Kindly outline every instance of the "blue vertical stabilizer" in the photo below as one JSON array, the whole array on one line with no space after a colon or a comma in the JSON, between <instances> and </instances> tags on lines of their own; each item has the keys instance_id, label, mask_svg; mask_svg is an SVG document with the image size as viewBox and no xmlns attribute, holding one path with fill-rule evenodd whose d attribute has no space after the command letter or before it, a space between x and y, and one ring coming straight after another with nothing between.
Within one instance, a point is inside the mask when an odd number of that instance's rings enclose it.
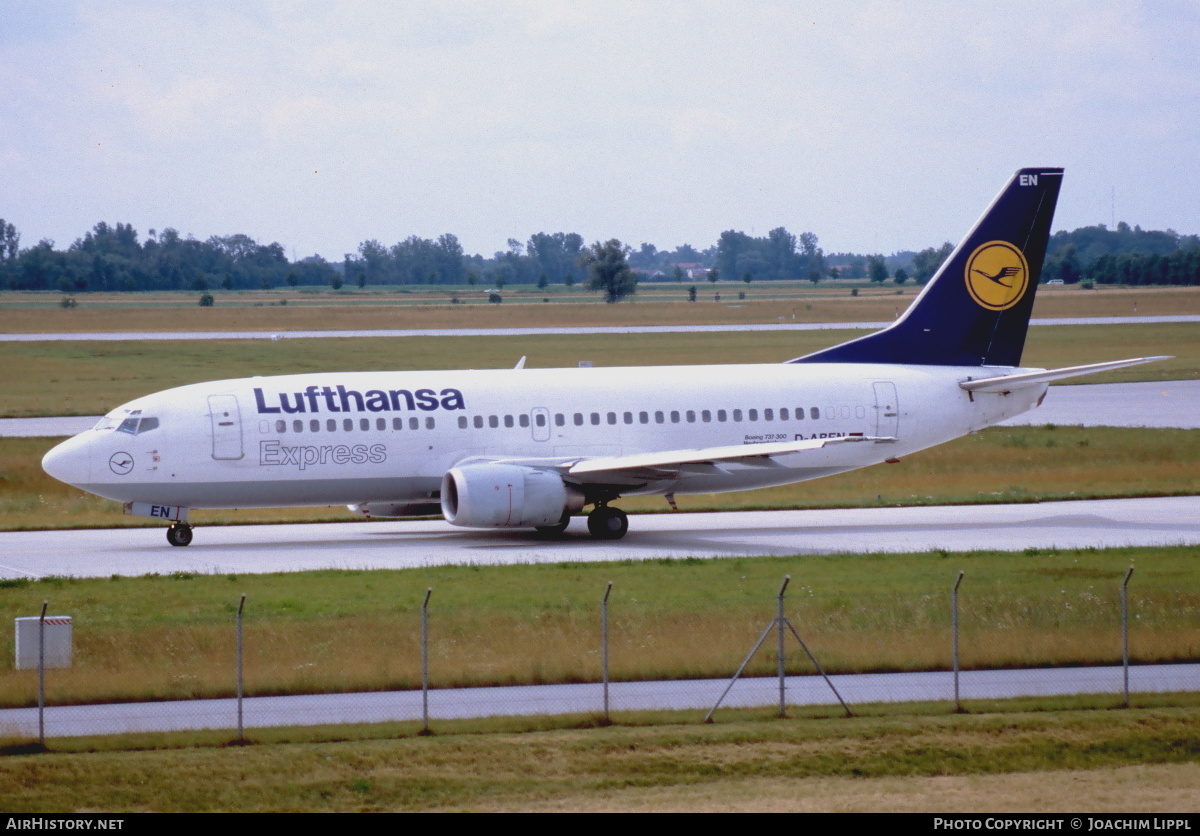
<instances>
[{"instance_id":1,"label":"blue vertical stabilizer","mask_svg":"<svg viewBox=\"0 0 1200 836\"><path fill-rule=\"evenodd\" d=\"M1062 168L1028 168L1019 170L906 311L894 324L879 332L790 361L796 364L821 362L975 366L1019 366L1063 173Z\"/></svg>"}]
</instances>

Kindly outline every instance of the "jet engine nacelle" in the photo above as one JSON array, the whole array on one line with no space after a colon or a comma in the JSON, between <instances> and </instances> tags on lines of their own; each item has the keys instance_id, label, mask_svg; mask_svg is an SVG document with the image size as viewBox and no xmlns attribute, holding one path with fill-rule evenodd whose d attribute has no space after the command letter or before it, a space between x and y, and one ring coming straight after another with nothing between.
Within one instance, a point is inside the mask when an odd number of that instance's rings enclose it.
<instances>
[{"instance_id":1,"label":"jet engine nacelle","mask_svg":"<svg viewBox=\"0 0 1200 836\"><path fill-rule=\"evenodd\" d=\"M582 508L584 501L582 493L566 484L557 473L522 466L498 464L476 464L453 468L443 476L441 492L442 513L448 522L459 526L500 528L552 526L558 524L566 512L575 512Z\"/></svg>"}]
</instances>

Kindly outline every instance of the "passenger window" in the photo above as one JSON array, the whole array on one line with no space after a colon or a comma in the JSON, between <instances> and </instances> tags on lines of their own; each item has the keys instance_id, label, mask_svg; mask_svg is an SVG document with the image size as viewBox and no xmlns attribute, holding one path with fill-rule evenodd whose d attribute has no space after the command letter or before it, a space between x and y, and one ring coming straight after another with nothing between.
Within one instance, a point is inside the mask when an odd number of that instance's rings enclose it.
<instances>
[{"instance_id":1,"label":"passenger window","mask_svg":"<svg viewBox=\"0 0 1200 836\"><path fill-rule=\"evenodd\" d=\"M773 410L769 408L763 410L763 416L764 420L769 421L773 420L774 414Z\"/></svg>"},{"instance_id":2,"label":"passenger window","mask_svg":"<svg viewBox=\"0 0 1200 836\"><path fill-rule=\"evenodd\" d=\"M393 430L401 430L403 427L403 419L398 417L394 417L392 422Z\"/></svg>"},{"instance_id":3,"label":"passenger window","mask_svg":"<svg viewBox=\"0 0 1200 836\"><path fill-rule=\"evenodd\" d=\"M663 424L665 419L663 411L655 411L654 415L656 424Z\"/></svg>"},{"instance_id":4,"label":"passenger window","mask_svg":"<svg viewBox=\"0 0 1200 836\"><path fill-rule=\"evenodd\" d=\"M780 408L779 414L780 420L785 420L785 421L789 419L789 412L788 408Z\"/></svg>"},{"instance_id":5,"label":"passenger window","mask_svg":"<svg viewBox=\"0 0 1200 836\"><path fill-rule=\"evenodd\" d=\"M726 410L722 409L717 410L717 418L718 422L725 422L727 419L727 415Z\"/></svg>"},{"instance_id":6,"label":"passenger window","mask_svg":"<svg viewBox=\"0 0 1200 836\"><path fill-rule=\"evenodd\" d=\"M295 433L299 433L303 431L303 423L300 419L293 420L293 430Z\"/></svg>"},{"instance_id":7,"label":"passenger window","mask_svg":"<svg viewBox=\"0 0 1200 836\"><path fill-rule=\"evenodd\" d=\"M518 416L519 427L526 428L530 427L529 416L523 413ZM539 414L538 419L543 418Z\"/></svg>"},{"instance_id":8,"label":"passenger window","mask_svg":"<svg viewBox=\"0 0 1200 836\"><path fill-rule=\"evenodd\" d=\"M845 420L850 418L851 413L850 409L848 405L844 405L839 408L839 413L841 418Z\"/></svg>"},{"instance_id":9,"label":"passenger window","mask_svg":"<svg viewBox=\"0 0 1200 836\"><path fill-rule=\"evenodd\" d=\"M488 417L488 426L491 428L498 428L499 424L499 420L496 415L492 415Z\"/></svg>"},{"instance_id":10,"label":"passenger window","mask_svg":"<svg viewBox=\"0 0 1200 836\"><path fill-rule=\"evenodd\" d=\"M617 422L617 417L615 412L607 412L607 423L610 425L615 425Z\"/></svg>"},{"instance_id":11,"label":"passenger window","mask_svg":"<svg viewBox=\"0 0 1200 836\"><path fill-rule=\"evenodd\" d=\"M701 417L702 421L706 423L711 422L712 415L710 410L703 410L701 413Z\"/></svg>"},{"instance_id":12,"label":"passenger window","mask_svg":"<svg viewBox=\"0 0 1200 836\"><path fill-rule=\"evenodd\" d=\"M623 412L623 419L624 423L628 425L633 423L633 414L630 412Z\"/></svg>"},{"instance_id":13,"label":"passenger window","mask_svg":"<svg viewBox=\"0 0 1200 836\"><path fill-rule=\"evenodd\" d=\"M282 420L278 420L275 422L276 426L276 433L286 433L286 421Z\"/></svg>"},{"instance_id":14,"label":"passenger window","mask_svg":"<svg viewBox=\"0 0 1200 836\"><path fill-rule=\"evenodd\" d=\"M740 422L742 419L742 411L739 409L734 409L732 412L732 417L734 422Z\"/></svg>"},{"instance_id":15,"label":"passenger window","mask_svg":"<svg viewBox=\"0 0 1200 836\"><path fill-rule=\"evenodd\" d=\"M820 417L820 413L819 408L815 407L811 407L809 413L811 419L815 420Z\"/></svg>"},{"instance_id":16,"label":"passenger window","mask_svg":"<svg viewBox=\"0 0 1200 836\"><path fill-rule=\"evenodd\" d=\"M555 413L555 426L561 427L565 425L565 416L561 413Z\"/></svg>"},{"instance_id":17,"label":"passenger window","mask_svg":"<svg viewBox=\"0 0 1200 836\"><path fill-rule=\"evenodd\" d=\"M749 421L758 421L758 411L755 409L749 409L747 412L747 416Z\"/></svg>"},{"instance_id":18,"label":"passenger window","mask_svg":"<svg viewBox=\"0 0 1200 836\"><path fill-rule=\"evenodd\" d=\"M310 431L315 433L320 431L320 423L318 419L312 419L310 422Z\"/></svg>"},{"instance_id":19,"label":"passenger window","mask_svg":"<svg viewBox=\"0 0 1200 836\"><path fill-rule=\"evenodd\" d=\"M432 417L427 417L425 422L426 428L431 430L435 429L435 419Z\"/></svg>"},{"instance_id":20,"label":"passenger window","mask_svg":"<svg viewBox=\"0 0 1200 836\"><path fill-rule=\"evenodd\" d=\"M537 427L542 427L546 426L546 417L543 413L538 413L534 415L535 419L535 423Z\"/></svg>"},{"instance_id":21,"label":"passenger window","mask_svg":"<svg viewBox=\"0 0 1200 836\"><path fill-rule=\"evenodd\" d=\"M409 425L410 429L415 430L419 429L419 419L416 417L410 417L409 421Z\"/></svg>"},{"instance_id":22,"label":"passenger window","mask_svg":"<svg viewBox=\"0 0 1200 836\"><path fill-rule=\"evenodd\" d=\"M506 428L512 428L514 425L513 415L506 414L503 421Z\"/></svg>"},{"instance_id":23,"label":"passenger window","mask_svg":"<svg viewBox=\"0 0 1200 836\"><path fill-rule=\"evenodd\" d=\"M458 416L458 425L460 429L468 429L468 420L466 416Z\"/></svg>"},{"instance_id":24,"label":"passenger window","mask_svg":"<svg viewBox=\"0 0 1200 836\"><path fill-rule=\"evenodd\" d=\"M688 423L694 423L696 419L696 415L695 411L691 410L686 410L686 419Z\"/></svg>"},{"instance_id":25,"label":"passenger window","mask_svg":"<svg viewBox=\"0 0 1200 836\"><path fill-rule=\"evenodd\" d=\"M327 419L326 425L327 431L332 432L336 432L337 428L337 423L336 419Z\"/></svg>"},{"instance_id":26,"label":"passenger window","mask_svg":"<svg viewBox=\"0 0 1200 836\"><path fill-rule=\"evenodd\" d=\"M479 415L475 415L473 419L473 424L475 428L483 428L484 424L483 416Z\"/></svg>"},{"instance_id":27,"label":"passenger window","mask_svg":"<svg viewBox=\"0 0 1200 836\"><path fill-rule=\"evenodd\" d=\"M796 420L804 420L805 416L805 412L804 408L800 407L795 409L795 416Z\"/></svg>"},{"instance_id":28,"label":"passenger window","mask_svg":"<svg viewBox=\"0 0 1200 836\"><path fill-rule=\"evenodd\" d=\"M680 423L680 413L677 411L671 411L670 414L671 423Z\"/></svg>"},{"instance_id":29,"label":"passenger window","mask_svg":"<svg viewBox=\"0 0 1200 836\"><path fill-rule=\"evenodd\" d=\"M386 419L381 417L376 420L376 428L379 432L386 429Z\"/></svg>"},{"instance_id":30,"label":"passenger window","mask_svg":"<svg viewBox=\"0 0 1200 836\"><path fill-rule=\"evenodd\" d=\"M573 419L575 426L582 426L584 422L583 415L580 413L574 413Z\"/></svg>"},{"instance_id":31,"label":"passenger window","mask_svg":"<svg viewBox=\"0 0 1200 836\"><path fill-rule=\"evenodd\" d=\"M353 430L353 419L345 418L343 421L343 427L344 431L349 432Z\"/></svg>"},{"instance_id":32,"label":"passenger window","mask_svg":"<svg viewBox=\"0 0 1200 836\"><path fill-rule=\"evenodd\" d=\"M639 411L639 422L642 424L649 424L649 414L645 411Z\"/></svg>"},{"instance_id":33,"label":"passenger window","mask_svg":"<svg viewBox=\"0 0 1200 836\"><path fill-rule=\"evenodd\" d=\"M594 412L590 414L590 421L592 425L597 426L600 424L600 417L599 413Z\"/></svg>"}]
</instances>

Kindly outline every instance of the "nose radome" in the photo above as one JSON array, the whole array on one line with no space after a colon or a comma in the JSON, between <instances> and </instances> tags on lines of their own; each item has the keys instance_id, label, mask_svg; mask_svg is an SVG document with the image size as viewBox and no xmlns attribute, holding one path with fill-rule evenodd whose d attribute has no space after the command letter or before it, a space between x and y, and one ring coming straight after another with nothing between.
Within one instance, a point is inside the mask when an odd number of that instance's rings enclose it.
<instances>
[{"instance_id":1,"label":"nose radome","mask_svg":"<svg viewBox=\"0 0 1200 836\"><path fill-rule=\"evenodd\" d=\"M90 482L90 461L85 439L80 434L57 445L45 454L42 461L42 466L45 472L59 481L76 486Z\"/></svg>"}]
</instances>

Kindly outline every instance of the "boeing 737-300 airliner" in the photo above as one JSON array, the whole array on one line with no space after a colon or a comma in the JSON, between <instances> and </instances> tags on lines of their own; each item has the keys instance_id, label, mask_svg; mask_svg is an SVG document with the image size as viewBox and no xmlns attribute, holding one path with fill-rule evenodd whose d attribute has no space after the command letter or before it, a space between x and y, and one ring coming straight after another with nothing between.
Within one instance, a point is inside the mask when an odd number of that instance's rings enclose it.
<instances>
[{"instance_id":1,"label":"boeing 737-300 airliner","mask_svg":"<svg viewBox=\"0 0 1200 836\"><path fill-rule=\"evenodd\" d=\"M125 505L126 512L168 521L167 541L181 547L192 542L189 509L346 504L371 517L440 513L453 525L561 532L586 505L591 536L616 540L628 531L627 515L612 504L621 496L691 494L753 489L817 478L897 458L997 423L1040 405L1050 381L1158 359L1140 358L1049 371L1019 366L1062 175L1060 168L1029 168L1018 171L903 315L882 331L787 362L759 365L326 373L250 378L193 384L136 399L110 412L95 427L56 446L42 460L50 476Z\"/></svg>"}]
</instances>

